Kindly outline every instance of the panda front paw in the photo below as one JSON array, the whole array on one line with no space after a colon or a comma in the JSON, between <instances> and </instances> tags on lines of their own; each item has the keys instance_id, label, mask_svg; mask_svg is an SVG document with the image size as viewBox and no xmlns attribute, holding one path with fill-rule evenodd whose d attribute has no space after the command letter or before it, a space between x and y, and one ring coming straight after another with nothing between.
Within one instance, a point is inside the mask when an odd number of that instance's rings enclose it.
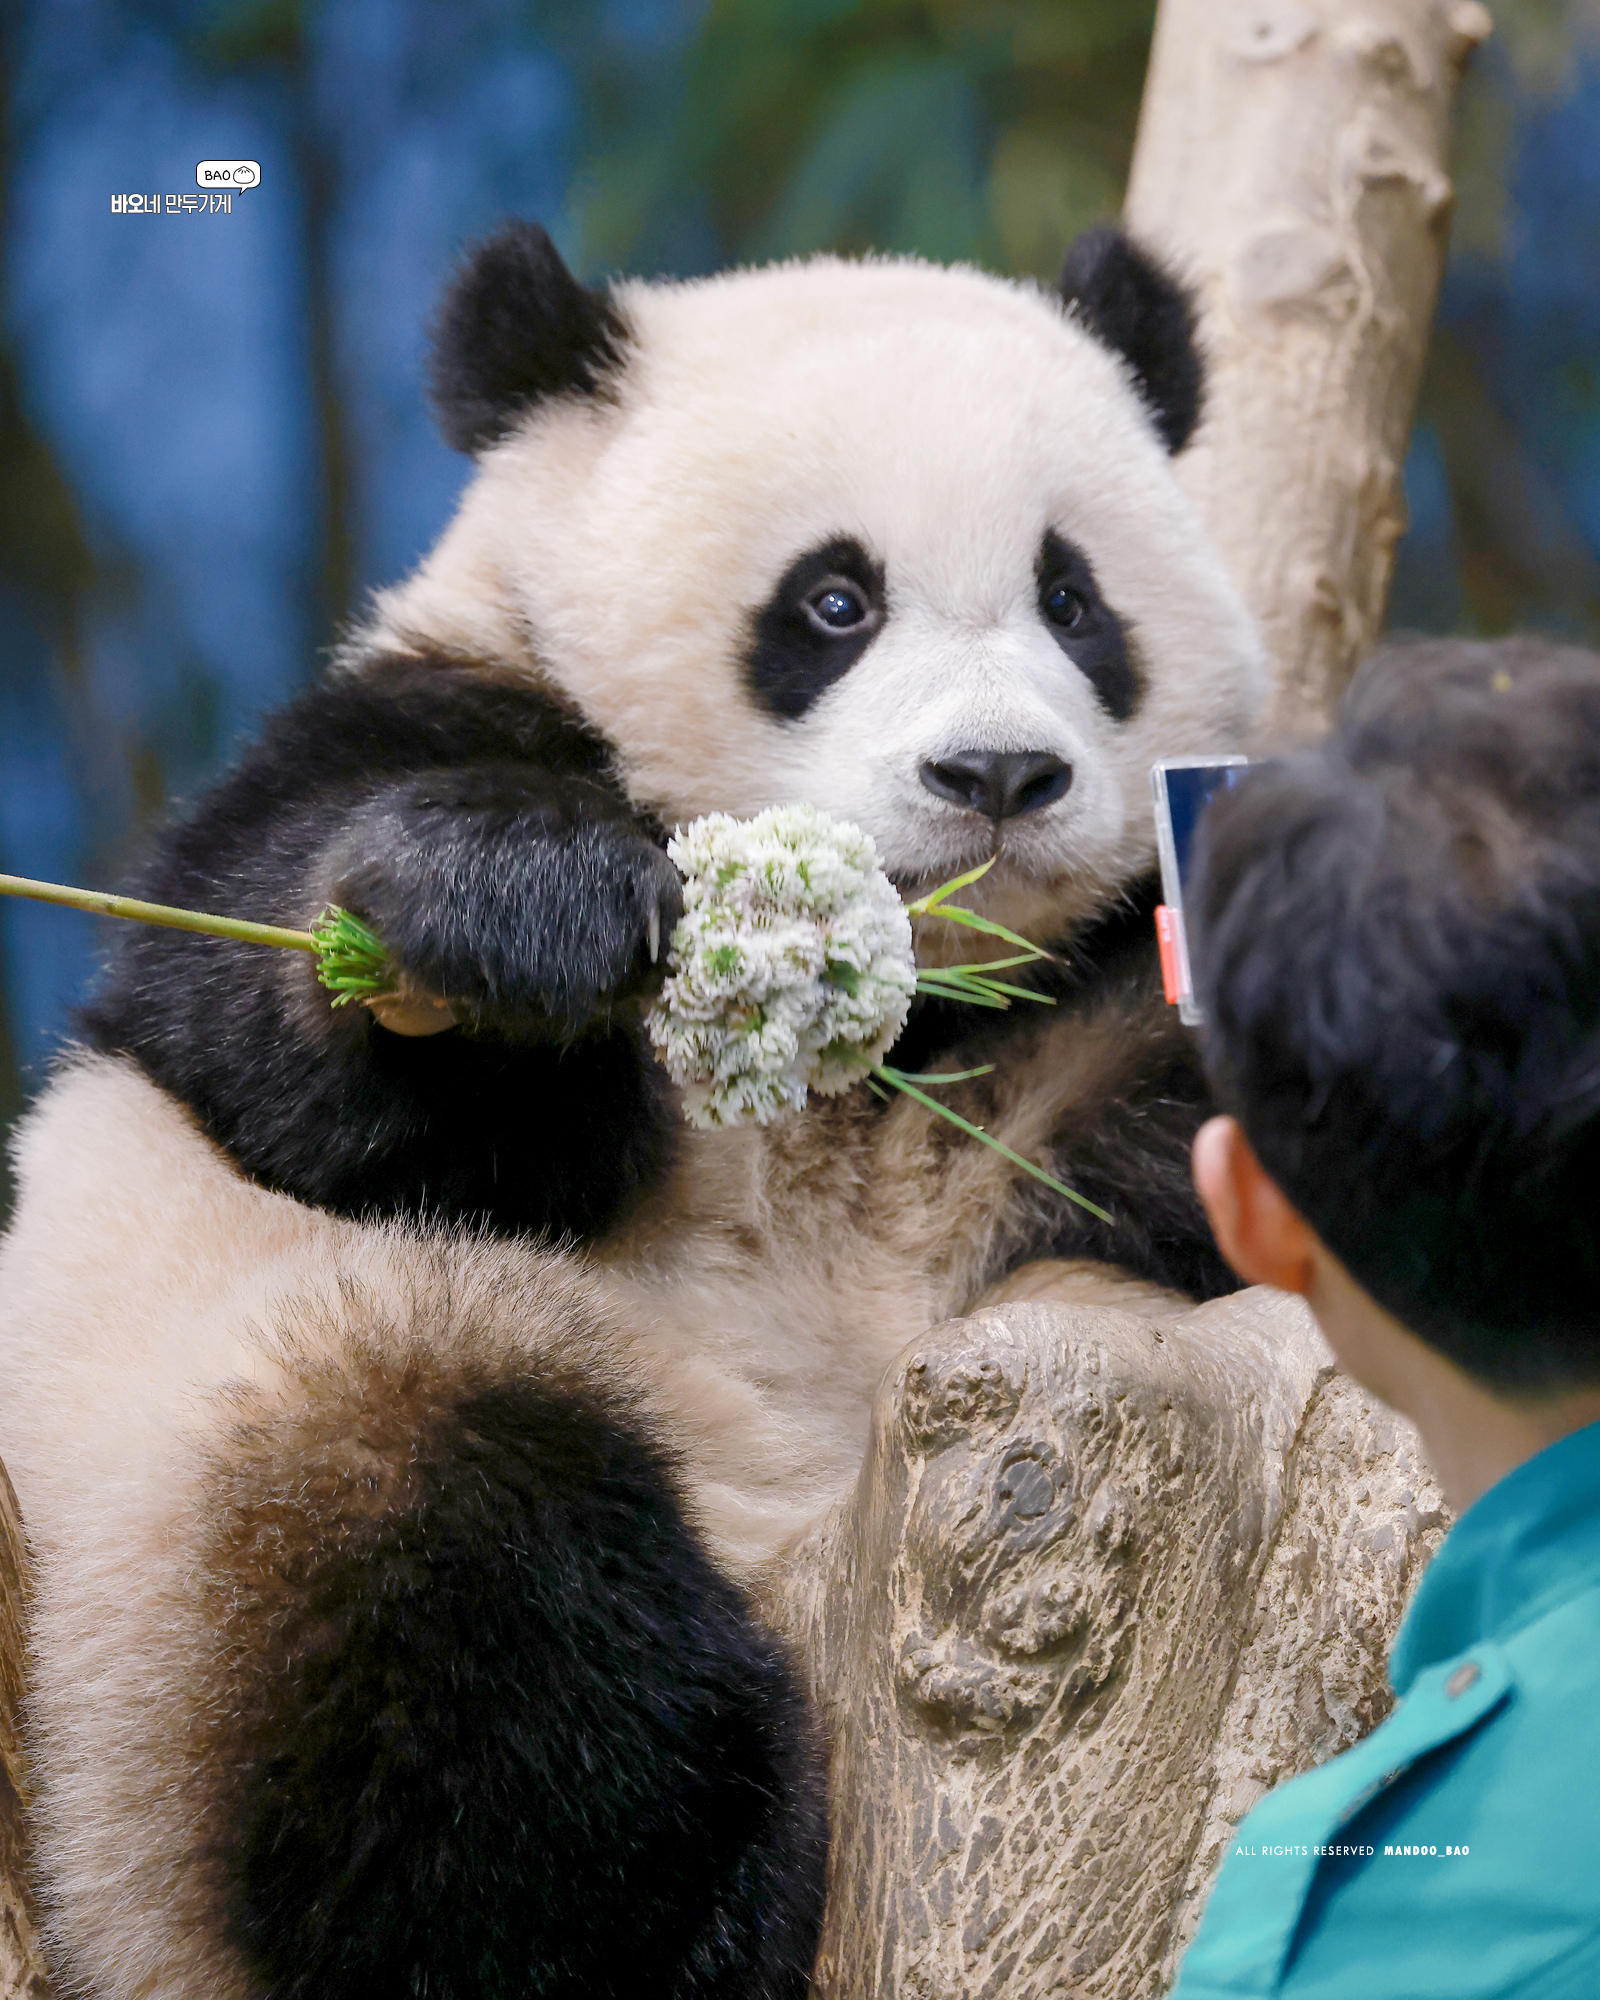
<instances>
[{"instance_id":1,"label":"panda front paw","mask_svg":"<svg viewBox=\"0 0 1600 2000\"><path fill-rule=\"evenodd\" d=\"M408 1002L427 997L448 1003L452 1017L479 1031L568 1037L620 1006L648 999L662 981L670 936L682 912L682 886L674 866L644 828L597 785L517 774L515 782L470 772L452 781L414 781L364 808L347 831L333 898L358 913L380 933L402 972Z\"/></svg>"},{"instance_id":2,"label":"panda front paw","mask_svg":"<svg viewBox=\"0 0 1600 2000\"><path fill-rule=\"evenodd\" d=\"M682 882L668 856L643 834L624 824L585 825L552 851L540 850L510 872L503 905L494 914L505 953L502 992L514 1007L529 1007L565 1026L578 1026L616 1005L651 998L664 980L671 935L683 913ZM485 996L492 1006L501 996L492 991Z\"/></svg>"}]
</instances>

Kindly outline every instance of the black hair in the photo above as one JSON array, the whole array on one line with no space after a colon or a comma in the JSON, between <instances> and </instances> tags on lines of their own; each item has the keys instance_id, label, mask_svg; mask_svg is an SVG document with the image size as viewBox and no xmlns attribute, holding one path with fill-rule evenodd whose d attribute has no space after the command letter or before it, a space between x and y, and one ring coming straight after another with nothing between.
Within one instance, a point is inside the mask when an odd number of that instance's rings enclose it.
<instances>
[{"instance_id":1,"label":"black hair","mask_svg":"<svg viewBox=\"0 0 1600 2000\"><path fill-rule=\"evenodd\" d=\"M1417 1335L1484 1382L1515 1391L1600 1381L1600 655L1524 638L1508 642L1415 641L1388 647L1362 668L1327 743L1256 767L1206 809L1197 843L1190 937L1207 1067L1218 1101L1237 1116L1263 1167L1360 1284Z\"/></svg>"}]
</instances>

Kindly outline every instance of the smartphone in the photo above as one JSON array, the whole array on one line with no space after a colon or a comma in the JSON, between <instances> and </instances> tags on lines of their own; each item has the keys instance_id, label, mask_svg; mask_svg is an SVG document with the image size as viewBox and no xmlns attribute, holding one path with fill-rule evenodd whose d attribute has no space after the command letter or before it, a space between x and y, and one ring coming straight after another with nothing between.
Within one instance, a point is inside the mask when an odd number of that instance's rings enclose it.
<instances>
[{"instance_id":1,"label":"smartphone","mask_svg":"<svg viewBox=\"0 0 1600 2000\"><path fill-rule=\"evenodd\" d=\"M1194 999L1184 921L1184 899L1196 826L1204 806L1214 794L1235 784L1250 760L1242 756L1222 758L1174 758L1156 762L1151 771L1163 900L1155 915L1166 999L1178 1007L1182 1021L1195 1026L1203 1019Z\"/></svg>"}]
</instances>

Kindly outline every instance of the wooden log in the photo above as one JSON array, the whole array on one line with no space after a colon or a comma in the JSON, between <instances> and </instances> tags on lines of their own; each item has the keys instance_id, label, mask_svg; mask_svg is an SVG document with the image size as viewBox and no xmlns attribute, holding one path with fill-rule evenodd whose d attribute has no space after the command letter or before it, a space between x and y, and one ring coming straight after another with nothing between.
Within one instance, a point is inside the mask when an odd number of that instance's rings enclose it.
<instances>
[{"instance_id":1,"label":"wooden log","mask_svg":"<svg viewBox=\"0 0 1600 2000\"><path fill-rule=\"evenodd\" d=\"M1280 674L1270 733L1281 741L1315 734L1381 628L1394 550L1405 523L1400 477L1431 326L1453 193L1444 165L1450 111L1462 62L1491 26L1475 0L1163 0L1156 28L1126 206L1128 225L1186 274L1198 289L1211 371L1207 417L1178 474L1262 629Z\"/></svg>"},{"instance_id":2,"label":"wooden log","mask_svg":"<svg viewBox=\"0 0 1600 2000\"><path fill-rule=\"evenodd\" d=\"M1384 1652L1413 1577L1444 1531L1444 1506L1408 1431L1339 1376L1299 1302L1259 1290L1196 1309L1166 1325L1107 1308L1010 1304L935 1329L891 1370L876 1405L870 1451L857 1487L799 1553L779 1599L831 1728L834 1837L827 1918L814 1989L828 2000L1129 2000L1164 1993L1232 1825L1269 1784L1350 1744L1385 1712Z\"/></svg>"}]
</instances>

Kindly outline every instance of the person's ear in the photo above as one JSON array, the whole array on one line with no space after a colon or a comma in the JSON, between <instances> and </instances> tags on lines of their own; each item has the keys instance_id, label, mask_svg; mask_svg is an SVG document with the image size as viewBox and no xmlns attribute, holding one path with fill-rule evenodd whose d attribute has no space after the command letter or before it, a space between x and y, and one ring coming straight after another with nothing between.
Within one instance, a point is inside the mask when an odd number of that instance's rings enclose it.
<instances>
[{"instance_id":1,"label":"person's ear","mask_svg":"<svg viewBox=\"0 0 1600 2000\"><path fill-rule=\"evenodd\" d=\"M1314 1281L1316 1237L1308 1225L1261 1166L1236 1120L1220 1115L1209 1120L1196 1134L1191 1155L1194 1180L1224 1258L1247 1283L1268 1285L1305 1296Z\"/></svg>"}]
</instances>

